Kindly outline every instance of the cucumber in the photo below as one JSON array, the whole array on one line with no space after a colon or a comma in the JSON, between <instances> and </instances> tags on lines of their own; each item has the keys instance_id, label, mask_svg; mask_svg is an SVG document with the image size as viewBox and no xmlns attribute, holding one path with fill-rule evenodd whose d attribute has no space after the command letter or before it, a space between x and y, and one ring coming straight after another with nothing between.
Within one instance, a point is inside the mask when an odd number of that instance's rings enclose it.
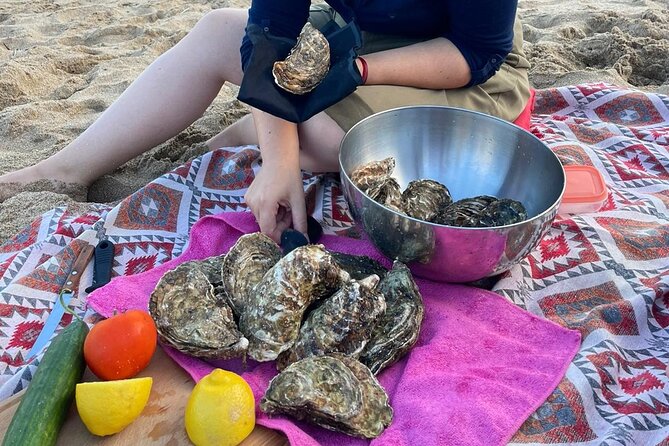
<instances>
[{"instance_id":1,"label":"cucumber","mask_svg":"<svg viewBox=\"0 0 669 446\"><path fill-rule=\"evenodd\" d=\"M75 392L76 385L81 379L86 366L83 354L83 344L89 330L87 324L76 317L52 341L44 355L31 382L26 390L6 432L2 446L42 446L55 445L61 428L68 414Z\"/></svg>"}]
</instances>

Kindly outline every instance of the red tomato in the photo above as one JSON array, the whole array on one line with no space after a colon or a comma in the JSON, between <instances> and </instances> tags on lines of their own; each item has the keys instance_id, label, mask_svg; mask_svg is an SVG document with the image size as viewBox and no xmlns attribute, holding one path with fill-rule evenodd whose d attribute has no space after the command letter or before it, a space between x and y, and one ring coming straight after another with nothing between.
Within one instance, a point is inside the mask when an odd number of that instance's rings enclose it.
<instances>
[{"instance_id":1,"label":"red tomato","mask_svg":"<svg viewBox=\"0 0 669 446\"><path fill-rule=\"evenodd\" d=\"M148 313L138 310L129 310L124 313L118 314L95 324L86 337L84 344L84 357L88 366L97 377L103 380L115 380L131 378L136 375L148 365L155 351L157 344L157 333L155 323Z\"/></svg>"}]
</instances>

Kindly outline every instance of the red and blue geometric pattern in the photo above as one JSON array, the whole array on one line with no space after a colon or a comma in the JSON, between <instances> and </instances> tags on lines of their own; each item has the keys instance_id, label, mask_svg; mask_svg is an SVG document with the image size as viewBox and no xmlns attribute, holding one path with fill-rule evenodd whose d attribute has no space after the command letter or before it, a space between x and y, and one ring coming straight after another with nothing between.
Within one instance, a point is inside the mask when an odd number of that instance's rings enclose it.
<instances>
[{"instance_id":1,"label":"red and blue geometric pattern","mask_svg":"<svg viewBox=\"0 0 669 446\"><path fill-rule=\"evenodd\" d=\"M597 167L604 176L610 192L608 200L598 212L575 216L559 216L537 249L521 264L503 275L494 290L531 312L582 332L582 347L562 382L549 398L520 428L510 444L617 445L666 445L669 431L669 97L622 89L606 84L591 84L538 91L531 131L550 146L564 164L584 164Z\"/></svg>"},{"instance_id":2,"label":"red and blue geometric pattern","mask_svg":"<svg viewBox=\"0 0 669 446\"><path fill-rule=\"evenodd\" d=\"M531 131L551 148L565 164L588 164L601 171L609 188L609 198L598 212L575 216L559 216L537 248L522 263L503 275L494 290L530 312L581 332L584 341L560 385L517 431L511 445L669 445L669 137L669 97L624 89L599 83L538 91ZM157 179L114 207L91 205L88 210L61 208L50 211L0 247L0 400L26 387L39 363L39 357L27 365L24 359L46 319L74 257L86 241L93 243L105 236L116 245L113 275L131 275L145 271L179 255L187 245L190 228L200 217L224 211L245 211L244 194L259 168L259 152L254 146L219 149L201 156ZM326 233L350 236L360 236L350 216L336 175L303 175L310 213L320 220ZM73 305L91 321L99 316L85 310L85 293L79 293ZM89 284L93 272L89 264L82 281Z\"/></svg>"}]
</instances>

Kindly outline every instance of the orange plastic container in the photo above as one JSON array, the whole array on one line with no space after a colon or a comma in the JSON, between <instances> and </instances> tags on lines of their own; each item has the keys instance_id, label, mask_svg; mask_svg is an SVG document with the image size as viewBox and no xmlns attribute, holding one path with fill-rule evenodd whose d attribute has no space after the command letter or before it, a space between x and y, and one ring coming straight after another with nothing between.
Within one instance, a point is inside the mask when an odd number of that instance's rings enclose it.
<instances>
[{"instance_id":1,"label":"orange plastic container","mask_svg":"<svg viewBox=\"0 0 669 446\"><path fill-rule=\"evenodd\" d=\"M568 214L577 214L595 212L600 209L607 199L608 195L608 191L603 177L597 169L591 166L583 165L569 165L564 167L566 178L566 186L558 213L563 215Z\"/></svg>"}]
</instances>

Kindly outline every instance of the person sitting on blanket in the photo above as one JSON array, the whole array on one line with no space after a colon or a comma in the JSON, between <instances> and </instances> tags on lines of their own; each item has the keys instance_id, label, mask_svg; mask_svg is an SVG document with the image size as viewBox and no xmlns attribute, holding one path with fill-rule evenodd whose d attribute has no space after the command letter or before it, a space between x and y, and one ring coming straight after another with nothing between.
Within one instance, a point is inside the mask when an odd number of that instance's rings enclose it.
<instances>
[{"instance_id":1,"label":"person sitting on blanket","mask_svg":"<svg viewBox=\"0 0 669 446\"><path fill-rule=\"evenodd\" d=\"M346 131L365 116L395 107L422 104L455 106L483 112L511 121L521 113L531 95L527 73L529 65L522 51L522 28L516 17L517 0L379 0L359 1L329 0L327 5L311 6L309 0L253 0L250 9L219 9L206 14L183 39L153 62L87 130L57 153L35 165L0 176L0 201L23 190L35 190L34 186L84 188L105 173L174 136L200 117L217 95L225 81L241 86L239 98L251 106L251 112L206 142L212 148L246 145L259 145L263 165L244 197L262 231L276 240L289 225L306 234L306 213L301 171L328 172L338 171L338 147ZM308 94L296 95L282 91L272 83L271 63L286 56L307 19L324 32L330 42L332 66L324 81Z\"/></svg>"}]
</instances>

